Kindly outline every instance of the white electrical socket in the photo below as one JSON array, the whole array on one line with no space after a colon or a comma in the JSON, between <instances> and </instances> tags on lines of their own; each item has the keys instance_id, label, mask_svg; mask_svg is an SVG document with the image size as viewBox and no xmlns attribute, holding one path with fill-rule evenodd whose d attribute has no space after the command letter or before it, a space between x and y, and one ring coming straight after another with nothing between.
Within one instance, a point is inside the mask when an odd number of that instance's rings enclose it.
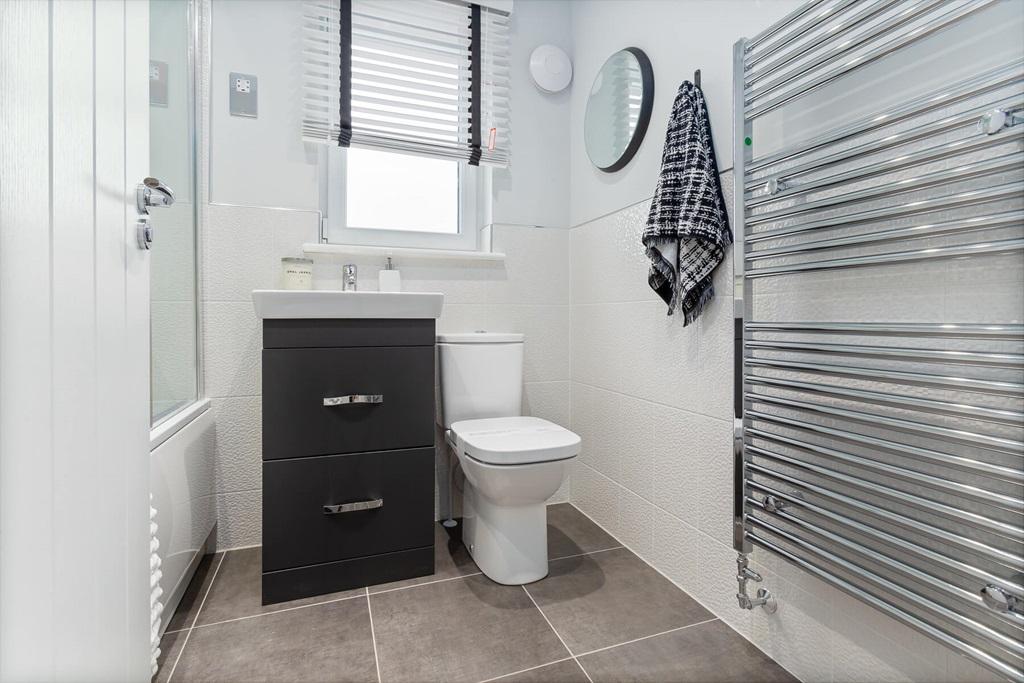
<instances>
[{"instance_id":1,"label":"white electrical socket","mask_svg":"<svg viewBox=\"0 0 1024 683\"><path fill-rule=\"evenodd\" d=\"M230 72L228 84L229 96L229 113L233 116L239 116L249 118L256 118L258 107L258 77L252 74L237 72Z\"/></svg>"}]
</instances>

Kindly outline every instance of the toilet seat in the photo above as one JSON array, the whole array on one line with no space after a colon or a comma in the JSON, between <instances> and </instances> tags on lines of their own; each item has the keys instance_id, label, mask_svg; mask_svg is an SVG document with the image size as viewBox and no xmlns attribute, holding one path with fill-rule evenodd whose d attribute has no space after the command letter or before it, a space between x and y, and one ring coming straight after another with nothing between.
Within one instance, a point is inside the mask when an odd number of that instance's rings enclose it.
<instances>
[{"instance_id":1,"label":"toilet seat","mask_svg":"<svg viewBox=\"0 0 1024 683\"><path fill-rule=\"evenodd\" d=\"M483 463L494 465L523 465L533 463L551 462L575 457L579 453L581 441L578 435L560 426L540 418L530 417L502 417L459 421L451 424L451 436L457 451Z\"/></svg>"}]
</instances>

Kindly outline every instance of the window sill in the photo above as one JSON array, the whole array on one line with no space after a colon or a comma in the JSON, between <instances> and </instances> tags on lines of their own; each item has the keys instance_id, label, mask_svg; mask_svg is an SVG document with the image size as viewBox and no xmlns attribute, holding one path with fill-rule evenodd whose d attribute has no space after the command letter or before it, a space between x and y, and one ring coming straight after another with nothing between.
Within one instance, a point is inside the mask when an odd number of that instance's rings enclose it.
<instances>
[{"instance_id":1,"label":"window sill","mask_svg":"<svg viewBox=\"0 0 1024 683\"><path fill-rule=\"evenodd\" d=\"M505 259L505 253L474 251L448 250L400 247L389 247L358 245L306 243L302 247L305 254L317 254L340 255L356 257L363 256L376 256L400 258L404 260L465 261L504 263Z\"/></svg>"}]
</instances>

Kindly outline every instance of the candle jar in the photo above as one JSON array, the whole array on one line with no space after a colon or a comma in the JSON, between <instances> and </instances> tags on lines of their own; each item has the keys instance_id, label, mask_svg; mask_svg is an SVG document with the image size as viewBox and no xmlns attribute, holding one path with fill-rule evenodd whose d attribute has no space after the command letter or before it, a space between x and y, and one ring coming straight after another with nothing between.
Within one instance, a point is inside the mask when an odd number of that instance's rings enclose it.
<instances>
[{"instance_id":1,"label":"candle jar","mask_svg":"<svg viewBox=\"0 0 1024 683\"><path fill-rule=\"evenodd\" d=\"M313 261L307 258L293 257L281 258L281 276L283 288L287 290L312 290L312 269Z\"/></svg>"}]
</instances>

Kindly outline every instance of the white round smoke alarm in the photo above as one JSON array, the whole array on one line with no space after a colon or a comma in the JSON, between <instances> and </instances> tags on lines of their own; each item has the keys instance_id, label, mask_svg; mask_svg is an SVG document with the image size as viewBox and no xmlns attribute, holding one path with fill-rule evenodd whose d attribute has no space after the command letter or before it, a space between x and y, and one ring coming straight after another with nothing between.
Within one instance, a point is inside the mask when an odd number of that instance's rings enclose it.
<instances>
[{"instance_id":1,"label":"white round smoke alarm","mask_svg":"<svg viewBox=\"0 0 1024 683\"><path fill-rule=\"evenodd\" d=\"M541 90L550 93L556 93L565 89L570 83L572 79L572 64L567 54L557 46L551 45L541 45L534 49L530 58L530 72L535 83Z\"/></svg>"}]
</instances>

